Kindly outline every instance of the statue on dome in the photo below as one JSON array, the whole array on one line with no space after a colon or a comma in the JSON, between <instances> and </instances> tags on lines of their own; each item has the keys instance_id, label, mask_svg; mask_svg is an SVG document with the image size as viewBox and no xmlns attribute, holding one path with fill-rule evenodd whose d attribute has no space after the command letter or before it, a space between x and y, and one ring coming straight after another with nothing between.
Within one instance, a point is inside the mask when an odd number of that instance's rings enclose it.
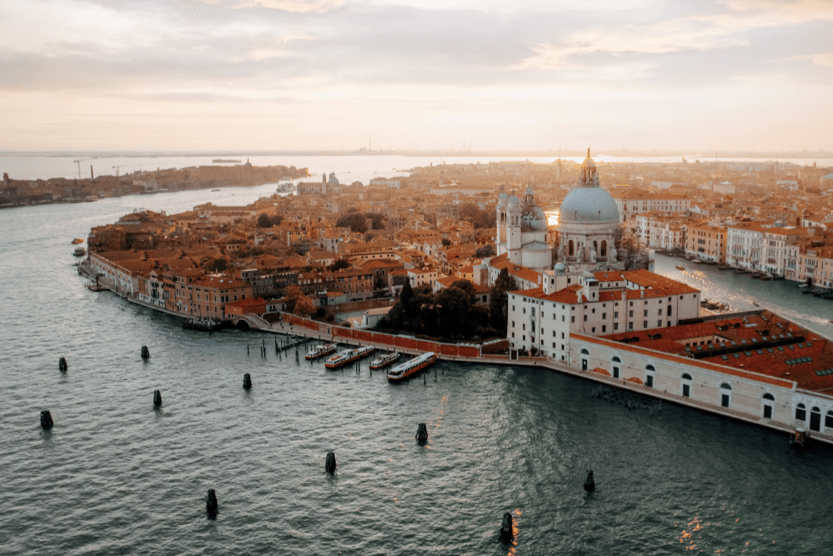
<instances>
[{"instance_id":1,"label":"statue on dome","mask_svg":"<svg viewBox=\"0 0 833 556\"><path fill-rule=\"evenodd\" d=\"M597 253L595 249L591 247L590 252L590 262L592 263L596 263L597 261Z\"/></svg>"},{"instance_id":2,"label":"statue on dome","mask_svg":"<svg viewBox=\"0 0 833 556\"><path fill-rule=\"evenodd\" d=\"M566 250L564 245L561 245L558 250L557 253L557 259L562 262L565 258L565 252Z\"/></svg>"}]
</instances>

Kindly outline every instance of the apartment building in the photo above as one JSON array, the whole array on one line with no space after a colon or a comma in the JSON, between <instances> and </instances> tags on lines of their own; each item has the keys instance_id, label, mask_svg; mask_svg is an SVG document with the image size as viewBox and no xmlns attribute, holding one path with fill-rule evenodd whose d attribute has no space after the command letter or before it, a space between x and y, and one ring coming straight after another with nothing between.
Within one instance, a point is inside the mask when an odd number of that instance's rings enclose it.
<instances>
[{"instance_id":1,"label":"apartment building","mask_svg":"<svg viewBox=\"0 0 833 556\"><path fill-rule=\"evenodd\" d=\"M684 213L691 209L691 200L684 196L668 193L652 192L636 189L614 192L613 198L617 205L621 222L629 221L633 217L640 214L651 212L676 213Z\"/></svg>"},{"instance_id":2,"label":"apartment building","mask_svg":"<svg viewBox=\"0 0 833 556\"><path fill-rule=\"evenodd\" d=\"M543 286L532 289L513 291L508 294L508 319L507 338L512 349L530 351L534 348L538 352L559 361L567 361L570 353L570 334L582 334L594 336L675 326L681 321L698 317L700 308L700 292L692 287L644 270L615 273L598 272L594 273L584 272L575 275L576 283L561 289L553 290L561 283L545 280Z\"/></svg>"},{"instance_id":3,"label":"apartment building","mask_svg":"<svg viewBox=\"0 0 833 556\"><path fill-rule=\"evenodd\" d=\"M726 228L712 226L704 224L690 224L686 226L686 233L685 252L687 257L697 257L701 260L705 261L716 262L722 264L726 262L726 242L727 232Z\"/></svg>"}]
</instances>

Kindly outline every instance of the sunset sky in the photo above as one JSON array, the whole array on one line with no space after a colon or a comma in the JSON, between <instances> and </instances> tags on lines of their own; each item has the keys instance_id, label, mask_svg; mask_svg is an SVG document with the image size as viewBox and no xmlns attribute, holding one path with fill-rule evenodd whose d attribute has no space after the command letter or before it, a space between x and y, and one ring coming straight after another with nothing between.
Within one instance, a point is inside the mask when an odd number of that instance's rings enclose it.
<instances>
[{"instance_id":1,"label":"sunset sky","mask_svg":"<svg viewBox=\"0 0 833 556\"><path fill-rule=\"evenodd\" d=\"M833 148L833 1L569 1L438 0L425 2L295 0L0 0L0 151L84 150L141 151L357 149L372 139L374 149L461 147L470 141L474 150L583 148L784 150Z\"/></svg>"}]
</instances>

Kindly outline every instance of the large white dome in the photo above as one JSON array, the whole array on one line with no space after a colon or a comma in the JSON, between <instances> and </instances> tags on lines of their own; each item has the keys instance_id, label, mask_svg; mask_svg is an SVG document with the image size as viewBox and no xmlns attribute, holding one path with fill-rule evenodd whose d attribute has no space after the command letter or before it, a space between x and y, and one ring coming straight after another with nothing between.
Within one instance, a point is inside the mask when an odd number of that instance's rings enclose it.
<instances>
[{"instance_id":1,"label":"large white dome","mask_svg":"<svg viewBox=\"0 0 833 556\"><path fill-rule=\"evenodd\" d=\"M559 223L570 222L614 222L618 223L620 219L617 204L608 192L599 186L591 187L575 187L564 199L560 208Z\"/></svg>"}]
</instances>

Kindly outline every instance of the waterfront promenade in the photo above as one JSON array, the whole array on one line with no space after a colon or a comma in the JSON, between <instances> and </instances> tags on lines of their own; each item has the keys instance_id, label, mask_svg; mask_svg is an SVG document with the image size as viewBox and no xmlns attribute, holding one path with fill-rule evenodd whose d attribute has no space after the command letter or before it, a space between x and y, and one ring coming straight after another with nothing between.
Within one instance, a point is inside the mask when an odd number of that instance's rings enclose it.
<instances>
[{"instance_id":1,"label":"waterfront promenade","mask_svg":"<svg viewBox=\"0 0 833 556\"><path fill-rule=\"evenodd\" d=\"M708 412L790 434L796 430L790 424L774 419L759 418L744 412L671 393L666 389L654 388L625 377L613 378L606 370L599 368L582 370L578 358L575 366L545 357L513 356L489 353L483 349L489 344L454 344L422 340L409 336L399 336L349 328L302 318L292 314L280 313L280 320L270 322L257 315L249 314L235 318L234 323L245 322L250 329L263 332L356 346L370 346L376 349L394 351L410 355L416 355L429 351L436 352L440 361L508 366L538 367L592 381L598 384ZM99 284L101 288L115 293L127 301L180 318L184 316L144 302L137 298L120 292L107 280L99 277ZM812 438L833 445L833 436L814 431ZM84 265L79 265L79 273L94 280Z\"/></svg>"}]
</instances>

